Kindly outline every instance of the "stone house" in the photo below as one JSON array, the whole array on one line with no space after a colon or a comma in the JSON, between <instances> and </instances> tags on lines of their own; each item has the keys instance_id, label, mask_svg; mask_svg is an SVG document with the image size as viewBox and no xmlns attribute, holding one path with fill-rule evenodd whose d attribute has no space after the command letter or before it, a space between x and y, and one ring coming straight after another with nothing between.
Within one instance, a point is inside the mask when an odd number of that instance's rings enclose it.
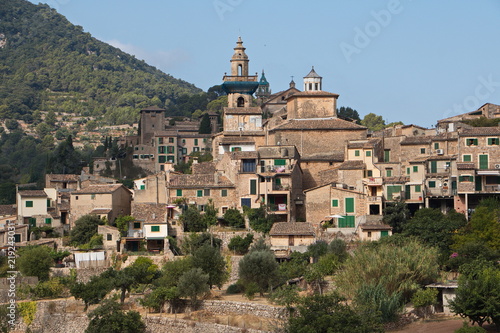
<instances>
[{"instance_id":1,"label":"stone house","mask_svg":"<svg viewBox=\"0 0 500 333\"><path fill-rule=\"evenodd\" d=\"M13 237L16 247L28 241L28 233L29 225L17 225L8 223L0 228L0 248L3 250L7 250L10 245L12 239L9 237Z\"/></svg>"},{"instance_id":2,"label":"stone house","mask_svg":"<svg viewBox=\"0 0 500 333\"><path fill-rule=\"evenodd\" d=\"M59 190L62 189L71 189L75 190L78 189L79 183L79 179L80 181L79 175L71 174L46 174L45 179L45 187L50 188L54 188Z\"/></svg>"},{"instance_id":3,"label":"stone house","mask_svg":"<svg viewBox=\"0 0 500 333\"><path fill-rule=\"evenodd\" d=\"M120 244L121 238L121 234L118 228L112 226L106 225L98 225L98 234L103 236L103 246L104 250L114 252L120 252L121 249Z\"/></svg>"},{"instance_id":4,"label":"stone house","mask_svg":"<svg viewBox=\"0 0 500 333\"><path fill-rule=\"evenodd\" d=\"M17 217L18 224L28 224L33 227L37 227L48 226L57 228L61 226L61 220L55 208L55 205L57 201L57 193L56 189L51 189L47 188L43 190L18 190L16 195Z\"/></svg>"},{"instance_id":5,"label":"stone house","mask_svg":"<svg viewBox=\"0 0 500 333\"><path fill-rule=\"evenodd\" d=\"M313 244L316 240L314 229L312 223L302 222L275 222L273 225L269 233L271 245L271 250L274 251L277 257L288 257L290 253L294 251L305 252L307 251L307 246Z\"/></svg>"},{"instance_id":6,"label":"stone house","mask_svg":"<svg viewBox=\"0 0 500 333\"><path fill-rule=\"evenodd\" d=\"M118 216L130 215L131 211L132 192L127 188L121 184L112 184L110 185L91 185L85 188L71 192L70 207L70 224L72 227L77 219L84 215L90 214L94 214L106 217L111 225Z\"/></svg>"},{"instance_id":7,"label":"stone house","mask_svg":"<svg viewBox=\"0 0 500 333\"><path fill-rule=\"evenodd\" d=\"M358 232L359 239L362 241L376 241L384 237L392 236L392 227L380 223L374 224L363 223L359 225Z\"/></svg>"}]
</instances>

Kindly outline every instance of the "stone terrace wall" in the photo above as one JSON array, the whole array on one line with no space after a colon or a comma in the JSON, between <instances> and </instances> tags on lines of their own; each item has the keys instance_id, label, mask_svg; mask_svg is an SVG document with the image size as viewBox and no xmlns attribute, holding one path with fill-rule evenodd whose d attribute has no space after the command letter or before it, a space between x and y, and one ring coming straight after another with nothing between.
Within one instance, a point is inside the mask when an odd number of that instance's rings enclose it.
<instances>
[{"instance_id":1,"label":"stone terrace wall","mask_svg":"<svg viewBox=\"0 0 500 333\"><path fill-rule=\"evenodd\" d=\"M86 314L97 306L95 305L90 307L87 313L82 312L84 307L83 302L71 298L66 299L47 301L41 301L37 302L37 310L35 318L30 327L31 332L44 333L83 333L88 325L89 320ZM261 333L266 331L247 328L243 328L212 323L186 320L149 314L142 318L147 326L146 332L151 333L218 333L222 332L235 333ZM284 308L260 304L253 304L240 302L218 301L205 301L201 308L217 315L237 315L250 314L261 317L274 319L281 318L286 314ZM27 326L19 316L17 325L12 332L17 333L26 332Z\"/></svg>"}]
</instances>

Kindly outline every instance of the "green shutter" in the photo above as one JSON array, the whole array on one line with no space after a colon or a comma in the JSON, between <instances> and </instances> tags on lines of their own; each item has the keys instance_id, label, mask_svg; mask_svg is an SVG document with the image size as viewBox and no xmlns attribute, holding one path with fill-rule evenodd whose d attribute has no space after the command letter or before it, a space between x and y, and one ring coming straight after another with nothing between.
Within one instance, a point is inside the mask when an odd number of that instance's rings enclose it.
<instances>
[{"instance_id":1,"label":"green shutter","mask_svg":"<svg viewBox=\"0 0 500 333\"><path fill-rule=\"evenodd\" d=\"M463 162L470 162L472 161L471 156L470 154L466 154L468 155L463 155Z\"/></svg>"},{"instance_id":2,"label":"green shutter","mask_svg":"<svg viewBox=\"0 0 500 333\"><path fill-rule=\"evenodd\" d=\"M198 139L194 139L194 145L197 146L198 144Z\"/></svg>"},{"instance_id":3,"label":"green shutter","mask_svg":"<svg viewBox=\"0 0 500 333\"><path fill-rule=\"evenodd\" d=\"M145 185L140 185L140 190L145 190Z\"/></svg>"},{"instance_id":4,"label":"green shutter","mask_svg":"<svg viewBox=\"0 0 500 333\"><path fill-rule=\"evenodd\" d=\"M488 155L479 155L479 169L488 169L489 164L488 161Z\"/></svg>"},{"instance_id":5,"label":"green shutter","mask_svg":"<svg viewBox=\"0 0 500 333\"><path fill-rule=\"evenodd\" d=\"M51 207L51 200L49 199L47 199L47 207Z\"/></svg>"},{"instance_id":6,"label":"green shutter","mask_svg":"<svg viewBox=\"0 0 500 333\"><path fill-rule=\"evenodd\" d=\"M197 197L202 197L203 195L203 190L197 190Z\"/></svg>"},{"instance_id":7,"label":"green shutter","mask_svg":"<svg viewBox=\"0 0 500 333\"><path fill-rule=\"evenodd\" d=\"M281 165L286 165L286 160L284 159L275 159L274 161L274 165L278 165L283 166Z\"/></svg>"},{"instance_id":8,"label":"green shutter","mask_svg":"<svg viewBox=\"0 0 500 333\"><path fill-rule=\"evenodd\" d=\"M257 180L253 179L251 179L250 182L250 194L254 195L257 194Z\"/></svg>"},{"instance_id":9,"label":"green shutter","mask_svg":"<svg viewBox=\"0 0 500 333\"><path fill-rule=\"evenodd\" d=\"M52 223L52 219L50 218L45 218L45 224L51 224Z\"/></svg>"},{"instance_id":10,"label":"green shutter","mask_svg":"<svg viewBox=\"0 0 500 333\"><path fill-rule=\"evenodd\" d=\"M221 192L221 197L227 197L227 189L222 189Z\"/></svg>"},{"instance_id":11,"label":"green shutter","mask_svg":"<svg viewBox=\"0 0 500 333\"><path fill-rule=\"evenodd\" d=\"M344 218L339 218L338 221L338 227L341 228L354 228L355 226L355 216L344 216Z\"/></svg>"},{"instance_id":12,"label":"green shutter","mask_svg":"<svg viewBox=\"0 0 500 333\"><path fill-rule=\"evenodd\" d=\"M354 198L345 198L345 212L348 213L354 213Z\"/></svg>"},{"instance_id":13,"label":"green shutter","mask_svg":"<svg viewBox=\"0 0 500 333\"><path fill-rule=\"evenodd\" d=\"M355 150L355 156L360 156L360 151L359 150Z\"/></svg>"},{"instance_id":14,"label":"green shutter","mask_svg":"<svg viewBox=\"0 0 500 333\"><path fill-rule=\"evenodd\" d=\"M160 230L160 226L151 226L151 232L159 232Z\"/></svg>"},{"instance_id":15,"label":"green shutter","mask_svg":"<svg viewBox=\"0 0 500 333\"><path fill-rule=\"evenodd\" d=\"M28 220L30 227L36 227L36 218L29 218L29 222Z\"/></svg>"},{"instance_id":16,"label":"green shutter","mask_svg":"<svg viewBox=\"0 0 500 333\"><path fill-rule=\"evenodd\" d=\"M407 200L411 198L411 186L409 185L405 185L405 199Z\"/></svg>"},{"instance_id":17,"label":"green shutter","mask_svg":"<svg viewBox=\"0 0 500 333\"><path fill-rule=\"evenodd\" d=\"M389 162L390 160L390 150L384 150L384 162Z\"/></svg>"},{"instance_id":18,"label":"green shutter","mask_svg":"<svg viewBox=\"0 0 500 333\"><path fill-rule=\"evenodd\" d=\"M413 170L414 174L416 172L418 172L418 166L413 166Z\"/></svg>"},{"instance_id":19,"label":"green shutter","mask_svg":"<svg viewBox=\"0 0 500 333\"><path fill-rule=\"evenodd\" d=\"M339 200L337 199L333 199L332 202L332 207L338 207L339 205Z\"/></svg>"},{"instance_id":20,"label":"green shutter","mask_svg":"<svg viewBox=\"0 0 500 333\"><path fill-rule=\"evenodd\" d=\"M369 150L365 152L365 156L367 157L371 157L371 151Z\"/></svg>"},{"instance_id":21,"label":"green shutter","mask_svg":"<svg viewBox=\"0 0 500 333\"><path fill-rule=\"evenodd\" d=\"M421 185L415 185L415 192L421 192Z\"/></svg>"},{"instance_id":22,"label":"green shutter","mask_svg":"<svg viewBox=\"0 0 500 333\"><path fill-rule=\"evenodd\" d=\"M434 181L429 181L428 184L429 188L435 188L436 186L436 182Z\"/></svg>"},{"instance_id":23,"label":"green shutter","mask_svg":"<svg viewBox=\"0 0 500 333\"><path fill-rule=\"evenodd\" d=\"M162 155L158 156L158 162L161 163L165 163L166 161L166 157L165 155Z\"/></svg>"},{"instance_id":24,"label":"green shutter","mask_svg":"<svg viewBox=\"0 0 500 333\"><path fill-rule=\"evenodd\" d=\"M33 201L29 200L31 201L26 201L26 207L33 207Z\"/></svg>"},{"instance_id":25,"label":"green shutter","mask_svg":"<svg viewBox=\"0 0 500 333\"><path fill-rule=\"evenodd\" d=\"M277 185L281 185L281 178L275 178L275 184Z\"/></svg>"},{"instance_id":26,"label":"green shutter","mask_svg":"<svg viewBox=\"0 0 500 333\"><path fill-rule=\"evenodd\" d=\"M176 195L177 197L181 197L183 194L182 193L182 189L177 189L176 191Z\"/></svg>"},{"instance_id":27,"label":"green shutter","mask_svg":"<svg viewBox=\"0 0 500 333\"><path fill-rule=\"evenodd\" d=\"M392 170L390 169L386 169L386 175L387 177L391 177L392 175Z\"/></svg>"},{"instance_id":28,"label":"green shutter","mask_svg":"<svg viewBox=\"0 0 500 333\"><path fill-rule=\"evenodd\" d=\"M430 164L431 169L430 172L433 173L437 173L437 161L431 161Z\"/></svg>"},{"instance_id":29,"label":"green shutter","mask_svg":"<svg viewBox=\"0 0 500 333\"><path fill-rule=\"evenodd\" d=\"M439 143L437 142L435 143L434 144L434 149L439 149Z\"/></svg>"},{"instance_id":30,"label":"green shutter","mask_svg":"<svg viewBox=\"0 0 500 333\"><path fill-rule=\"evenodd\" d=\"M481 176L477 176L475 180L475 190L478 191L482 191L482 178Z\"/></svg>"},{"instance_id":31,"label":"green shutter","mask_svg":"<svg viewBox=\"0 0 500 333\"><path fill-rule=\"evenodd\" d=\"M139 222L134 222L133 224L133 228L136 229L140 229L141 227L141 223Z\"/></svg>"},{"instance_id":32,"label":"green shutter","mask_svg":"<svg viewBox=\"0 0 500 333\"><path fill-rule=\"evenodd\" d=\"M389 200L393 200L393 194L401 192L401 186L399 185L388 185L387 188L387 199Z\"/></svg>"},{"instance_id":33,"label":"green shutter","mask_svg":"<svg viewBox=\"0 0 500 333\"><path fill-rule=\"evenodd\" d=\"M406 170L408 175L409 173L410 175L410 169L408 166Z\"/></svg>"},{"instance_id":34,"label":"green shutter","mask_svg":"<svg viewBox=\"0 0 500 333\"><path fill-rule=\"evenodd\" d=\"M380 233L381 238L384 237L385 237L389 236L389 232L386 230L382 230Z\"/></svg>"}]
</instances>

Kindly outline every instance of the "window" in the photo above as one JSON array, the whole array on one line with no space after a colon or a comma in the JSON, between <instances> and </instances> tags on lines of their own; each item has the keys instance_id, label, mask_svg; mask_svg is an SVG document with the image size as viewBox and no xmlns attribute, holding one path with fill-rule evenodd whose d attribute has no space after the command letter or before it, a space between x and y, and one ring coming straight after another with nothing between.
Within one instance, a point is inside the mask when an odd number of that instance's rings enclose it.
<instances>
[{"instance_id":1,"label":"window","mask_svg":"<svg viewBox=\"0 0 500 333\"><path fill-rule=\"evenodd\" d=\"M395 194L400 194L401 190L401 186L399 185L388 185L387 188L387 198L388 200L392 200L394 199L393 196Z\"/></svg>"},{"instance_id":2,"label":"window","mask_svg":"<svg viewBox=\"0 0 500 333\"><path fill-rule=\"evenodd\" d=\"M166 161L166 156L164 155L159 155L158 158L158 162L161 163L165 163Z\"/></svg>"},{"instance_id":3,"label":"window","mask_svg":"<svg viewBox=\"0 0 500 333\"><path fill-rule=\"evenodd\" d=\"M134 222L133 224L133 228L136 229L141 229L141 223L139 222Z\"/></svg>"},{"instance_id":4,"label":"window","mask_svg":"<svg viewBox=\"0 0 500 333\"><path fill-rule=\"evenodd\" d=\"M372 177L373 175L373 171L371 170L366 170L366 177Z\"/></svg>"},{"instance_id":5,"label":"window","mask_svg":"<svg viewBox=\"0 0 500 333\"><path fill-rule=\"evenodd\" d=\"M106 240L108 241L112 241L112 234L108 233L107 236Z\"/></svg>"},{"instance_id":6,"label":"window","mask_svg":"<svg viewBox=\"0 0 500 333\"><path fill-rule=\"evenodd\" d=\"M430 173L437 173L437 161L430 161Z\"/></svg>"},{"instance_id":7,"label":"window","mask_svg":"<svg viewBox=\"0 0 500 333\"><path fill-rule=\"evenodd\" d=\"M473 179L474 177L470 175L461 175L463 176L459 176L459 182L473 182Z\"/></svg>"},{"instance_id":8,"label":"window","mask_svg":"<svg viewBox=\"0 0 500 333\"><path fill-rule=\"evenodd\" d=\"M387 177L391 177L392 175L392 169L386 169L386 175Z\"/></svg>"},{"instance_id":9,"label":"window","mask_svg":"<svg viewBox=\"0 0 500 333\"><path fill-rule=\"evenodd\" d=\"M95 194L91 194L91 200L95 200Z\"/></svg>"},{"instance_id":10,"label":"window","mask_svg":"<svg viewBox=\"0 0 500 333\"><path fill-rule=\"evenodd\" d=\"M332 207L338 207L339 205L339 200L337 199L332 199Z\"/></svg>"},{"instance_id":11,"label":"window","mask_svg":"<svg viewBox=\"0 0 500 333\"><path fill-rule=\"evenodd\" d=\"M45 218L45 224L51 224L52 222L52 218Z\"/></svg>"},{"instance_id":12,"label":"window","mask_svg":"<svg viewBox=\"0 0 500 333\"><path fill-rule=\"evenodd\" d=\"M436 186L436 182L434 181L429 181L428 184L429 188L435 188Z\"/></svg>"},{"instance_id":13,"label":"window","mask_svg":"<svg viewBox=\"0 0 500 333\"><path fill-rule=\"evenodd\" d=\"M168 140L169 143L174 143L174 138L172 137L171 136Z\"/></svg>"},{"instance_id":14,"label":"window","mask_svg":"<svg viewBox=\"0 0 500 333\"><path fill-rule=\"evenodd\" d=\"M278 165L282 166L286 165L286 160L284 159L275 159L274 161L274 165Z\"/></svg>"},{"instance_id":15,"label":"window","mask_svg":"<svg viewBox=\"0 0 500 333\"><path fill-rule=\"evenodd\" d=\"M410 174L410 169L411 168L407 167L406 172L408 174Z\"/></svg>"},{"instance_id":16,"label":"window","mask_svg":"<svg viewBox=\"0 0 500 333\"><path fill-rule=\"evenodd\" d=\"M210 196L210 189L204 189L204 196Z\"/></svg>"},{"instance_id":17,"label":"window","mask_svg":"<svg viewBox=\"0 0 500 333\"><path fill-rule=\"evenodd\" d=\"M221 192L221 197L227 197L227 189L222 189Z\"/></svg>"},{"instance_id":18,"label":"window","mask_svg":"<svg viewBox=\"0 0 500 333\"><path fill-rule=\"evenodd\" d=\"M355 216L344 216L344 218L338 220L338 227L343 228L354 228L355 226Z\"/></svg>"},{"instance_id":19,"label":"window","mask_svg":"<svg viewBox=\"0 0 500 333\"><path fill-rule=\"evenodd\" d=\"M167 146L167 153L169 154L173 154L175 150L175 147L173 146Z\"/></svg>"},{"instance_id":20,"label":"window","mask_svg":"<svg viewBox=\"0 0 500 333\"><path fill-rule=\"evenodd\" d=\"M183 189L177 189L176 191L176 195L177 197L181 197L183 195L182 190Z\"/></svg>"},{"instance_id":21,"label":"window","mask_svg":"<svg viewBox=\"0 0 500 333\"><path fill-rule=\"evenodd\" d=\"M159 232L160 230L160 226L151 226L151 232Z\"/></svg>"},{"instance_id":22,"label":"window","mask_svg":"<svg viewBox=\"0 0 500 333\"><path fill-rule=\"evenodd\" d=\"M198 144L198 139L194 139L194 145L197 146Z\"/></svg>"},{"instance_id":23,"label":"window","mask_svg":"<svg viewBox=\"0 0 500 333\"><path fill-rule=\"evenodd\" d=\"M202 197L203 195L203 190L197 190L197 197Z\"/></svg>"},{"instance_id":24,"label":"window","mask_svg":"<svg viewBox=\"0 0 500 333\"><path fill-rule=\"evenodd\" d=\"M414 173L418 172L418 166L413 166L413 171Z\"/></svg>"},{"instance_id":25,"label":"window","mask_svg":"<svg viewBox=\"0 0 500 333\"><path fill-rule=\"evenodd\" d=\"M479 169L488 169L489 164L488 155L484 155L480 154L482 155L478 155L479 159Z\"/></svg>"},{"instance_id":26,"label":"window","mask_svg":"<svg viewBox=\"0 0 500 333\"><path fill-rule=\"evenodd\" d=\"M367 237L370 238L371 238L372 232L370 231L367 232Z\"/></svg>"},{"instance_id":27,"label":"window","mask_svg":"<svg viewBox=\"0 0 500 333\"><path fill-rule=\"evenodd\" d=\"M345 198L345 212L348 213L354 213L354 198Z\"/></svg>"},{"instance_id":28,"label":"window","mask_svg":"<svg viewBox=\"0 0 500 333\"><path fill-rule=\"evenodd\" d=\"M158 146L158 153L161 154L165 153L165 146Z\"/></svg>"},{"instance_id":29,"label":"window","mask_svg":"<svg viewBox=\"0 0 500 333\"><path fill-rule=\"evenodd\" d=\"M241 151L242 150L241 147L232 147L231 150L232 152Z\"/></svg>"},{"instance_id":30,"label":"window","mask_svg":"<svg viewBox=\"0 0 500 333\"><path fill-rule=\"evenodd\" d=\"M21 242L21 234L15 234L14 237L14 242L19 243L17 242Z\"/></svg>"},{"instance_id":31,"label":"window","mask_svg":"<svg viewBox=\"0 0 500 333\"><path fill-rule=\"evenodd\" d=\"M470 138L466 139L466 145L469 146L477 146L478 144L478 139L476 138Z\"/></svg>"},{"instance_id":32,"label":"window","mask_svg":"<svg viewBox=\"0 0 500 333\"><path fill-rule=\"evenodd\" d=\"M439 149L439 143L437 142L435 143L434 144L434 149Z\"/></svg>"},{"instance_id":33,"label":"window","mask_svg":"<svg viewBox=\"0 0 500 333\"><path fill-rule=\"evenodd\" d=\"M425 154L426 152L425 148L420 148L420 154Z\"/></svg>"},{"instance_id":34,"label":"window","mask_svg":"<svg viewBox=\"0 0 500 333\"><path fill-rule=\"evenodd\" d=\"M168 155L167 158L167 162L169 162L174 163L175 157L174 155Z\"/></svg>"},{"instance_id":35,"label":"window","mask_svg":"<svg viewBox=\"0 0 500 333\"><path fill-rule=\"evenodd\" d=\"M165 138L161 137L159 138L158 139L158 144L163 144L164 140L164 139Z\"/></svg>"},{"instance_id":36,"label":"window","mask_svg":"<svg viewBox=\"0 0 500 333\"><path fill-rule=\"evenodd\" d=\"M184 139L182 139L182 144L185 144L186 142L186 140Z\"/></svg>"},{"instance_id":37,"label":"window","mask_svg":"<svg viewBox=\"0 0 500 333\"><path fill-rule=\"evenodd\" d=\"M384 150L384 162L390 162L390 150Z\"/></svg>"},{"instance_id":38,"label":"window","mask_svg":"<svg viewBox=\"0 0 500 333\"><path fill-rule=\"evenodd\" d=\"M463 156L463 162L471 162L472 160L472 155L468 154L464 155Z\"/></svg>"},{"instance_id":39,"label":"window","mask_svg":"<svg viewBox=\"0 0 500 333\"><path fill-rule=\"evenodd\" d=\"M199 147L193 147L193 152L198 152L199 151Z\"/></svg>"},{"instance_id":40,"label":"window","mask_svg":"<svg viewBox=\"0 0 500 333\"><path fill-rule=\"evenodd\" d=\"M488 138L488 145L499 145L500 143L500 139L498 138Z\"/></svg>"},{"instance_id":41,"label":"window","mask_svg":"<svg viewBox=\"0 0 500 333\"><path fill-rule=\"evenodd\" d=\"M26 207L33 207L33 201L29 200L31 201L26 201Z\"/></svg>"},{"instance_id":42,"label":"window","mask_svg":"<svg viewBox=\"0 0 500 333\"><path fill-rule=\"evenodd\" d=\"M371 150L369 150L365 152L365 156L367 157L371 157Z\"/></svg>"},{"instance_id":43,"label":"window","mask_svg":"<svg viewBox=\"0 0 500 333\"><path fill-rule=\"evenodd\" d=\"M415 185L415 192L421 192L421 185Z\"/></svg>"},{"instance_id":44,"label":"window","mask_svg":"<svg viewBox=\"0 0 500 333\"><path fill-rule=\"evenodd\" d=\"M360 151L359 150L355 150L354 154L355 152L355 156L360 156Z\"/></svg>"},{"instance_id":45,"label":"window","mask_svg":"<svg viewBox=\"0 0 500 333\"><path fill-rule=\"evenodd\" d=\"M47 199L47 207L51 207L51 200L49 199Z\"/></svg>"},{"instance_id":46,"label":"window","mask_svg":"<svg viewBox=\"0 0 500 333\"><path fill-rule=\"evenodd\" d=\"M251 179L250 182L250 194L254 195L257 194L257 180L255 179Z\"/></svg>"},{"instance_id":47,"label":"window","mask_svg":"<svg viewBox=\"0 0 500 333\"><path fill-rule=\"evenodd\" d=\"M145 190L145 185L140 185L140 190Z\"/></svg>"},{"instance_id":48,"label":"window","mask_svg":"<svg viewBox=\"0 0 500 333\"><path fill-rule=\"evenodd\" d=\"M254 173L256 169L256 160L254 159L246 159L242 160L242 172L249 172Z\"/></svg>"},{"instance_id":49,"label":"window","mask_svg":"<svg viewBox=\"0 0 500 333\"><path fill-rule=\"evenodd\" d=\"M31 227L36 227L36 218L31 218L33 217L29 218L28 222Z\"/></svg>"}]
</instances>

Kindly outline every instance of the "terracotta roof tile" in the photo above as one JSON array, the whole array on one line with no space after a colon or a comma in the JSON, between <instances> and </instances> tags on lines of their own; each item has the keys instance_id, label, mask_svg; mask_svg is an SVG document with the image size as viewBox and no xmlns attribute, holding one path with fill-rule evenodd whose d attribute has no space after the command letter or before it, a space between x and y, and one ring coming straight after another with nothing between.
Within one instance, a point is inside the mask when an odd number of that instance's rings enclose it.
<instances>
[{"instance_id":1,"label":"terracotta roof tile","mask_svg":"<svg viewBox=\"0 0 500 333\"><path fill-rule=\"evenodd\" d=\"M18 192L21 197L47 197L47 195L44 190L22 190Z\"/></svg>"},{"instance_id":2,"label":"terracotta roof tile","mask_svg":"<svg viewBox=\"0 0 500 333\"><path fill-rule=\"evenodd\" d=\"M354 170L365 169L366 167L365 163L363 161L359 160L354 160L356 161L346 161L342 163L339 167L340 170Z\"/></svg>"},{"instance_id":3,"label":"terracotta roof tile","mask_svg":"<svg viewBox=\"0 0 500 333\"><path fill-rule=\"evenodd\" d=\"M216 170L216 166L214 162L201 162L203 163L193 164L192 167L192 173L195 174L214 174Z\"/></svg>"},{"instance_id":4,"label":"terracotta roof tile","mask_svg":"<svg viewBox=\"0 0 500 333\"><path fill-rule=\"evenodd\" d=\"M213 174L179 174L172 177L168 185L173 188L188 188L211 187L234 187L234 183L230 182L228 178L224 176L219 176L217 177Z\"/></svg>"},{"instance_id":5,"label":"terracotta roof tile","mask_svg":"<svg viewBox=\"0 0 500 333\"><path fill-rule=\"evenodd\" d=\"M122 184L102 184L100 185L90 185L87 187L83 189L71 192L73 194L97 194L112 193L119 189L120 187L124 187L125 188Z\"/></svg>"},{"instance_id":6,"label":"terracotta roof tile","mask_svg":"<svg viewBox=\"0 0 500 333\"><path fill-rule=\"evenodd\" d=\"M16 215L17 211L16 207L13 205L0 205L0 216L7 216Z\"/></svg>"},{"instance_id":7,"label":"terracotta roof tile","mask_svg":"<svg viewBox=\"0 0 500 333\"><path fill-rule=\"evenodd\" d=\"M473 162L457 162L457 170L474 170L475 168L475 166Z\"/></svg>"},{"instance_id":8,"label":"terracotta roof tile","mask_svg":"<svg viewBox=\"0 0 500 333\"><path fill-rule=\"evenodd\" d=\"M475 127L467 129L463 129L459 134L460 137L477 136L500 136L500 127L498 126L496 127Z\"/></svg>"},{"instance_id":9,"label":"terracotta roof tile","mask_svg":"<svg viewBox=\"0 0 500 333\"><path fill-rule=\"evenodd\" d=\"M270 236L291 235L306 235L315 236L314 230L312 224L307 222L277 222L273 224L273 225L269 233Z\"/></svg>"},{"instance_id":10,"label":"terracotta roof tile","mask_svg":"<svg viewBox=\"0 0 500 333\"><path fill-rule=\"evenodd\" d=\"M166 222L166 218L167 204L156 204L140 203L136 203L132 202L131 213L136 219L146 222L162 223Z\"/></svg>"},{"instance_id":11,"label":"terracotta roof tile","mask_svg":"<svg viewBox=\"0 0 500 333\"><path fill-rule=\"evenodd\" d=\"M415 145L430 144L432 140L431 137L427 136L414 136L412 137L405 137L400 143L400 145Z\"/></svg>"},{"instance_id":12,"label":"terracotta roof tile","mask_svg":"<svg viewBox=\"0 0 500 333\"><path fill-rule=\"evenodd\" d=\"M315 130L365 130L366 127L357 124L353 122L346 121L339 118L330 117L332 118L322 118L296 119L292 119L272 129L271 131L284 130L302 130L306 129Z\"/></svg>"}]
</instances>

